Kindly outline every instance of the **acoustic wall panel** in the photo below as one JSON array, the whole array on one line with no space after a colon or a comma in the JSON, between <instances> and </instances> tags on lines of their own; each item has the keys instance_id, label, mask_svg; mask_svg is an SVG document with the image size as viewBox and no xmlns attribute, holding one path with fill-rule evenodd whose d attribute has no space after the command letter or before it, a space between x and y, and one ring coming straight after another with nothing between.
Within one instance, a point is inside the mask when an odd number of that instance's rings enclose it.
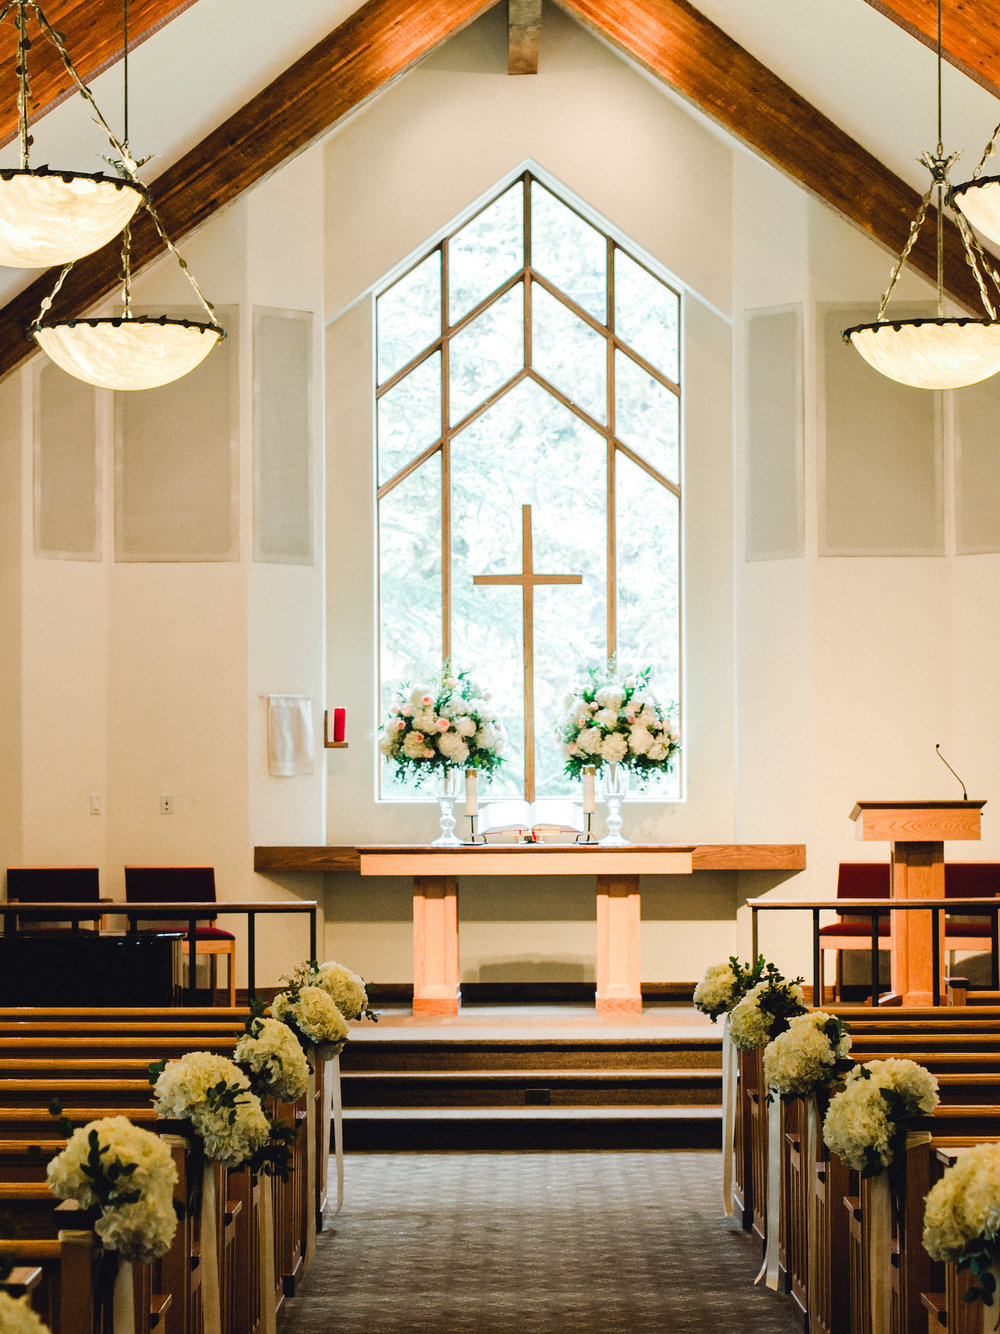
<instances>
[{"instance_id":1,"label":"acoustic wall panel","mask_svg":"<svg viewBox=\"0 0 1000 1334\"><path fill-rule=\"evenodd\" d=\"M801 557L804 552L803 521L803 395L801 306L749 311L745 319L747 480L746 491L746 557L749 561Z\"/></svg>"},{"instance_id":2,"label":"acoustic wall panel","mask_svg":"<svg viewBox=\"0 0 1000 1334\"><path fill-rule=\"evenodd\" d=\"M312 565L314 558L312 479L312 407L313 313L254 308L254 559L263 562Z\"/></svg>"},{"instance_id":3,"label":"acoustic wall panel","mask_svg":"<svg viewBox=\"0 0 1000 1334\"><path fill-rule=\"evenodd\" d=\"M969 554L1000 551L1000 377L994 377L979 384L955 391L952 396L955 445L956 550L961 554Z\"/></svg>"},{"instance_id":4,"label":"acoustic wall panel","mask_svg":"<svg viewBox=\"0 0 1000 1334\"><path fill-rule=\"evenodd\" d=\"M34 447L34 550L39 556L98 561L101 557L100 489L101 473L97 447L96 413L98 391L46 361L39 367L35 378Z\"/></svg>"},{"instance_id":5,"label":"acoustic wall panel","mask_svg":"<svg viewBox=\"0 0 1000 1334\"><path fill-rule=\"evenodd\" d=\"M871 307L822 307L820 312L823 348L825 427L820 504L820 554L849 556L942 555L944 542L941 428L941 394L903 386L874 371L840 336L843 328L872 319ZM900 317L933 314L932 307L892 309L891 313Z\"/></svg>"},{"instance_id":6,"label":"acoustic wall panel","mask_svg":"<svg viewBox=\"0 0 1000 1334\"><path fill-rule=\"evenodd\" d=\"M238 311L219 311L219 317L229 333L198 368L174 383L155 389L116 394L116 559L120 561L227 561L239 558L238 525Z\"/></svg>"}]
</instances>

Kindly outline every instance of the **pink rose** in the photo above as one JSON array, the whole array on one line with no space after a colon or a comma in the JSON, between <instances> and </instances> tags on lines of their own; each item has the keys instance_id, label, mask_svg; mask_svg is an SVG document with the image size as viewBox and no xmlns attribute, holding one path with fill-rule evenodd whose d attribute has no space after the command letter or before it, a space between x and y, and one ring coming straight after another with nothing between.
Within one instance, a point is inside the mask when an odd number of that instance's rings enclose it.
<instances>
[{"instance_id":1,"label":"pink rose","mask_svg":"<svg viewBox=\"0 0 1000 1334\"><path fill-rule=\"evenodd\" d=\"M449 730L450 724L449 720L444 718L437 719L437 727L439 732L443 733Z\"/></svg>"},{"instance_id":2,"label":"pink rose","mask_svg":"<svg viewBox=\"0 0 1000 1334\"><path fill-rule=\"evenodd\" d=\"M413 735L416 742L421 742L425 739L423 734L415 731Z\"/></svg>"}]
</instances>

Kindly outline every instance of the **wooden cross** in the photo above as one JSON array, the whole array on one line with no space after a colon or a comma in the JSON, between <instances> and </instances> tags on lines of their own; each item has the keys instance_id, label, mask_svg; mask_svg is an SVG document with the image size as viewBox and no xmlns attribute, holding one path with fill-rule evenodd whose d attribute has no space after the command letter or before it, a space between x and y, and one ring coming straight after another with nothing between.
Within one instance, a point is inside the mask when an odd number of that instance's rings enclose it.
<instances>
[{"instance_id":1,"label":"wooden cross","mask_svg":"<svg viewBox=\"0 0 1000 1334\"><path fill-rule=\"evenodd\" d=\"M475 585L520 585L522 590L524 675L525 799L532 803L535 797L534 751L530 742L533 735L533 593L536 585L551 584L582 584L582 575L539 574L534 571L531 520L531 505L522 505L522 571L509 575L476 575L473 581Z\"/></svg>"}]
</instances>

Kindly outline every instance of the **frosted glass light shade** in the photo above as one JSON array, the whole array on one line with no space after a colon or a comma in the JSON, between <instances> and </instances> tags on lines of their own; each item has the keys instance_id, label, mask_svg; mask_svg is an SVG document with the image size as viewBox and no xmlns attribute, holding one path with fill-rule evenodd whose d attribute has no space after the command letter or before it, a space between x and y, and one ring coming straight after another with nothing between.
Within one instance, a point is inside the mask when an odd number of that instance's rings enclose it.
<instances>
[{"instance_id":1,"label":"frosted glass light shade","mask_svg":"<svg viewBox=\"0 0 1000 1334\"><path fill-rule=\"evenodd\" d=\"M134 184L112 177L37 169L7 169L0 171L0 265L17 268L44 268L64 264L97 250L121 232L143 201L143 192Z\"/></svg>"},{"instance_id":2,"label":"frosted glass light shade","mask_svg":"<svg viewBox=\"0 0 1000 1334\"><path fill-rule=\"evenodd\" d=\"M943 317L864 324L845 330L843 336L876 371L911 387L936 390L956 388L979 382L1000 371L1000 321L962 317L950 318Z\"/></svg>"},{"instance_id":3,"label":"frosted glass light shade","mask_svg":"<svg viewBox=\"0 0 1000 1334\"><path fill-rule=\"evenodd\" d=\"M984 236L995 242L1000 242L1000 176L978 178L953 187L949 195L949 203L963 214L972 226Z\"/></svg>"},{"instance_id":4,"label":"frosted glass light shade","mask_svg":"<svg viewBox=\"0 0 1000 1334\"><path fill-rule=\"evenodd\" d=\"M120 390L140 390L164 385L182 377L199 365L225 334L219 326L163 317L134 317L78 320L36 324L31 331L39 345L54 362L75 377L98 387Z\"/></svg>"}]
</instances>

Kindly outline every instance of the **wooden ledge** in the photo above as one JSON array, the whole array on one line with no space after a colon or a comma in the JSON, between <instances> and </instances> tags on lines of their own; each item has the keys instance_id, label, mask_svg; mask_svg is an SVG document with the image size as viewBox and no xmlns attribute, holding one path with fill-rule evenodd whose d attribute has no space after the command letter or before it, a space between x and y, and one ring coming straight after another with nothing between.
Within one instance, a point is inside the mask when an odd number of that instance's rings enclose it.
<instances>
[{"instance_id":1,"label":"wooden ledge","mask_svg":"<svg viewBox=\"0 0 1000 1334\"><path fill-rule=\"evenodd\" d=\"M683 853L691 855L692 872L711 871L801 871L806 867L806 850L803 844L628 845L618 849L568 843L528 845L500 844L452 849L436 849L428 845L387 845L358 847L326 845L316 846L259 846L254 848L254 871L266 873L361 873L361 852L390 856L424 854L468 858L470 871L476 866L474 858L484 852L510 854L524 859L523 873L530 874L529 859L571 853L587 856L596 852L622 854L623 862L634 855Z\"/></svg>"}]
</instances>

